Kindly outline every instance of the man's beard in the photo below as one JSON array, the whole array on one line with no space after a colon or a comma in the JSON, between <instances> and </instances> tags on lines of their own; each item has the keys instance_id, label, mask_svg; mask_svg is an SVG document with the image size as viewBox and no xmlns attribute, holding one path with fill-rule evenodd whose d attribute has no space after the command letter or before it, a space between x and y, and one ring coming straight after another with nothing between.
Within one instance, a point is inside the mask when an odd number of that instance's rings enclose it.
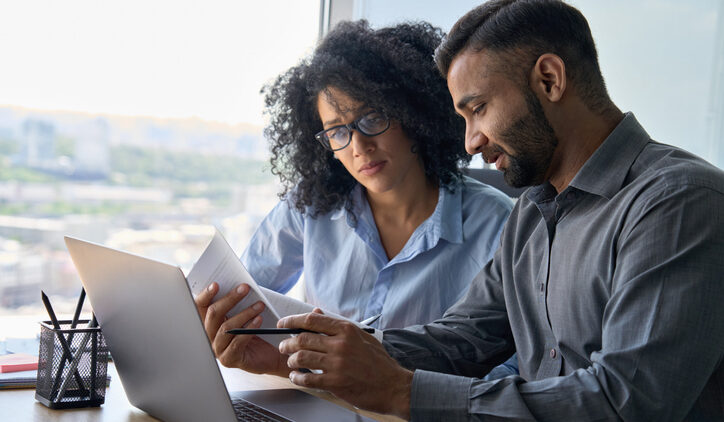
<instances>
[{"instance_id":1,"label":"man's beard","mask_svg":"<svg viewBox=\"0 0 724 422\"><path fill-rule=\"evenodd\" d=\"M545 115L539 100L530 89L525 89L524 94L528 112L525 116L520 117L504 130L500 137L501 143L509 146L510 150L515 151L515 155L506 154L509 159L509 165L504 171L504 178L507 184L514 187L523 187L541 184L544 180L545 174L549 167L558 141L554 131Z\"/></svg>"}]
</instances>

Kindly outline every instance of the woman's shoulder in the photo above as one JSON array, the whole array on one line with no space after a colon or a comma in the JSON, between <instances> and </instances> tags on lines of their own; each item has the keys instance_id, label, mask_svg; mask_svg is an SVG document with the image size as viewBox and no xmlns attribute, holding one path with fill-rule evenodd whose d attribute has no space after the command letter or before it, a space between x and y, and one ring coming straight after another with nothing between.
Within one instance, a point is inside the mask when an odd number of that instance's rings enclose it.
<instances>
[{"instance_id":1,"label":"woman's shoulder","mask_svg":"<svg viewBox=\"0 0 724 422\"><path fill-rule=\"evenodd\" d=\"M455 189L459 189L462 199L462 204L464 208L471 206L481 206L486 208L497 209L509 213L513 206L513 201L508 195L493 187L478 181L468 176L463 176Z\"/></svg>"},{"instance_id":2,"label":"woman's shoulder","mask_svg":"<svg viewBox=\"0 0 724 422\"><path fill-rule=\"evenodd\" d=\"M294 197L287 195L279 201L269 215L281 220L292 222L300 227L307 226L324 226L348 221L350 211L343 203L333 209L328 211L320 211L312 205L304 205L300 207L296 202Z\"/></svg>"}]
</instances>

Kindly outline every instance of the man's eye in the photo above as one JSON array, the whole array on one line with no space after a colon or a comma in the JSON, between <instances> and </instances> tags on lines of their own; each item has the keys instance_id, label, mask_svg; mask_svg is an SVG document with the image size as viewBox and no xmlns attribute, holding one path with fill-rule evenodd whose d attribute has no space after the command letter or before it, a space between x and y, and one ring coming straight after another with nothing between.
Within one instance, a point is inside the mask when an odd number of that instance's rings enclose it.
<instances>
[{"instance_id":1,"label":"man's eye","mask_svg":"<svg viewBox=\"0 0 724 422\"><path fill-rule=\"evenodd\" d=\"M480 105L473 109L473 114L478 114L485 108L486 104L487 103L484 103Z\"/></svg>"}]
</instances>

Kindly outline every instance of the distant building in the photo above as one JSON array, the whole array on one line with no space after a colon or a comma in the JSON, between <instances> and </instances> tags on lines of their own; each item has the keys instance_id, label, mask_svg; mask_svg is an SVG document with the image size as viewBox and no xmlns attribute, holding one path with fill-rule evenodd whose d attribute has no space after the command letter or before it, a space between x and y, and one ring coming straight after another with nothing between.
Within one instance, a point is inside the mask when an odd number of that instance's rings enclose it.
<instances>
[{"instance_id":1,"label":"distant building","mask_svg":"<svg viewBox=\"0 0 724 422\"><path fill-rule=\"evenodd\" d=\"M73 174L74 178L87 179L102 179L107 178L110 172L109 128L109 125L106 119L100 117L93 120L84 127L75 140L74 158L73 160L74 170Z\"/></svg>"},{"instance_id":2,"label":"distant building","mask_svg":"<svg viewBox=\"0 0 724 422\"><path fill-rule=\"evenodd\" d=\"M33 168L44 169L50 167L54 161L55 145L55 126L49 122L33 119L28 119L23 124L23 135L19 160L21 165Z\"/></svg>"}]
</instances>

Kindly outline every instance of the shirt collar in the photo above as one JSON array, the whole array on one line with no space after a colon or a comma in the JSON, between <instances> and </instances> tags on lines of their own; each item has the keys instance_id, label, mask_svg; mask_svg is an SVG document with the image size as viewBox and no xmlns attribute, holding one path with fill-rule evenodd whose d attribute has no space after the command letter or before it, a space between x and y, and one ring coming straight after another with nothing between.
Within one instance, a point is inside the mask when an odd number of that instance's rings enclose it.
<instances>
[{"instance_id":1,"label":"shirt collar","mask_svg":"<svg viewBox=\"0 0 724 422\"><path fill-rule=\"evenodd\" d=\"M424 231L429 235L428 242L435 245L440 237L452 243L463 243L462 191L465 185L460 183L455 186L454 193L444 187L440 187L437 205L431 216L421 224L429 226ZM349 195L353 205L351 214L344 206L330 213L330 219L335 221L345 216L348 226L354 227L355 218L359 221L369 208L361 185L357 184Z\"/></svg>"},{"instance_id":2,"label":"shirt collar","mask_svg":"<svg viewBox=\"0 0 724 422\"><path fill-rule=\"evenodd\" d=\"M650 141L650 137L631 112L626 112L622 120L584 164L568 186L584 191L611 199L621 188L632 164L646 144ZM527 191L526 197L536 203L542 202L555 197L557 193L551 184L546 181L541 185L533 187Z\"/></svg>"},{"instance_id":3,"label":"shirt collar","mask_svg":"<svg viewBox=\"0 0 724 422\"><path fill-rule=\"evenodd\" d=\"M570 186L611 199L621 188L632 164L646 144L650 141L650 137L631 112L627 112L622 120L586 162L571 181Z\"/></svg>"},{"instance_id":4,"label":"shirt collar","mask_svg":"<svg viewBox=\"0 0 724 422\"><path fill-rule=\"evenodd\" d=\"M346 221L349 226L353 228L356 226L355 220L359 220L360 217L365 214L369 207L366 200L362 186L357 182L350 193L348 200L352 203L351 212L347 210L347 206L343 204L337 209L330 212L329 217L332 220L338 220L346 216Z\"/></svg>"},{"instance_id":5,"label":"shirt collar","mask_svg":"<svg viewBox=\"0 0 724 422\"><path fill-rule=\"evenodd\" d=\"M455 186L455 191L451 192L446 187L441 186L437 206L431 218L434 227L439 227L439 237L453 243L463 243L463 226L462 203L462 191L465 187L464 183L460 183Z\"/></svg>"},{"instance_id":6,"label":"shirt collar","mask_svg":"<svg viewBox=\"0 0 724 422\"><path fill-rule=\"evenodd\" d=\"M354 216L360 216L363 211L364 205L366 201L364 197L361 185L358 182L353 188L349 195L348 201L351 201L352 205L353 214L349 214L345 202L337 209L331 211L329 215L330 220L338 220L346 216L346 220L350 227L354 227Z\"/></svg>"}]
</instances>

